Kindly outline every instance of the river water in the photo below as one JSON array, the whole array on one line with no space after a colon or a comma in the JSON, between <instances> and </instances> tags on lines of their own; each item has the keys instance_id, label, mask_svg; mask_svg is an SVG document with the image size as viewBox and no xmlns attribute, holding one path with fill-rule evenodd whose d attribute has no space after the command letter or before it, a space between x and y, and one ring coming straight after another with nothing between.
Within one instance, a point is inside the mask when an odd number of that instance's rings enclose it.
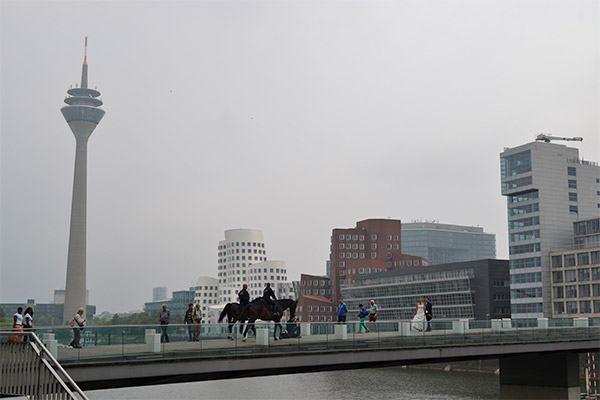
<instances>
[{"instance_id":1,"label":"river water","mask_svg":"<svg viewBox=\"0 0 600 400\"><path fill-rule=\"evenodd\" d=\"M396 367L383 368L335 371L209 381L91 391L86 392L90 400L113 399L137 399L141 400L166 399L182 400L192 399L231 400L229 399L291 400L310 399L335 400L346 399L350 400L401 399L499 399L499 377L490 373L484 373L415 369Z\"/></svg>"}]
</instances>

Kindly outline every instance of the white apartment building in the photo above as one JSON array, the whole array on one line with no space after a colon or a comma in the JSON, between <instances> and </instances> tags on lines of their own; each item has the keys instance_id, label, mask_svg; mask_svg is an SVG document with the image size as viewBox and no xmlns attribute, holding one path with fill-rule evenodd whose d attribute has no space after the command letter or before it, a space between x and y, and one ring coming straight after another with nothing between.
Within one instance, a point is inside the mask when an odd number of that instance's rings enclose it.
<instances>
[{"instance_id":1,"label":"white apartment building","mask_svg":"<svg viewBox=\"0 0 600 400\"><path fill-rule=\"evenodd\" d=\"M215 323L217 318L213 318L208 311L211 306L218 304L219 280L215 278L204 276L200 276L197 280L195 288L194 301L195 304L200 304L202 311L203 321L210 324Z\"/></svg>"},{"instance_id":2,"label":"white apartment building","mask_svg":"<svg viewBox=\"0 0 600 400\"><path fill-rule=\"evenodd\" d=\"M573 221L597 217L600 213L600 169L596 163L580 159L578 149L552 143L540 142L533 142L513 148L506 148L501 154L501 177L502 195L507 197L509 245L511 302L511 317L517 319L544 317L552 317L552 310L550 252L567 248L572 245L573 235Z\"/></svg>"},{"instance_id":3,"label":"white apartment building","mask_svg":"<svg viewBox=\"0 0 600 400\"><path fill-rule=\"evenodd\" d=\"M238 301L237 294L245 282L247 284L251 299L261 296L266 283L270 282L275 293L278 298L295 298L293 286L288 280L285 261L267 260L267 252L261 231L250 229L235 229L225 231L225 240L219 242L218 249L218 278L219 288L218 293L219 305Z\"/></svg>"}]
</instances>

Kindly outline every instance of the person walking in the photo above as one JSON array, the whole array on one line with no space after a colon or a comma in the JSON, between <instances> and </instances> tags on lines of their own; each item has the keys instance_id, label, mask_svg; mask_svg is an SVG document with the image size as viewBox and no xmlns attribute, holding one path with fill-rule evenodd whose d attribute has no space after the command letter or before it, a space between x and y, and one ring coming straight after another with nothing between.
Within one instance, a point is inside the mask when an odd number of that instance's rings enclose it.
<instances>
[{"instance_id":1,"label":"person walking","mask_svg":"<svg viewBox=\"0 0 600 400\"><path fill-rule=\"evenodd\" d=\"M425 316L427 325L426 332L430 332L431 330L431 326L430 322L432 319L432 304L429 297L425 297Z\"/></svg>"},{"instance_id":2,"label":"person walking","mask_svg":"<svg viewBox=\"0 0 600 400\"><path fill-rule=\"evenodd\" d=\"M263 291L263 298L272 308L273 317L278 316L278 312L275 301L277 301L277 299L275 295L271 286L270 282L267 282L266 285L265 289Z\"/></svg>"},{"instance_id":3,"label":"person walking","mask_svg":"<svg viewBox=\"0 0 600 400\"><path fill-rule=\"evenodd\" d=\"M70 324L73 330L73 338L71 342L70 341L70 346L74 348L81 348L80 339L81 331L83 331L86 321L83 317L84 312L84 308L79 308Z\"/></svg>"},{"instance_id":4,"label":"person walking","mask_svg":"<svg viewBox=\"0 0 600 400\"><path fill-rule=\"evenodd\" d=\"M337 322L345 324L347 316L348 308L345 302L344 302L342 298L339 299L338 312L338 318Z\"/></svg>"},{"instance_id":5,"label":"person walking","mask_svg":"<svg viewBox=\"0 0 600 400\"><path fill-rule=\"evenodd\" d=\"M364 326L365 330L365 334L366 333L370 332L365 324L365 320L367 315L368 314L366 308L362 305L364 304L359 304L359 312L357 316L358 317L360 321L359 326L359 331L356 333L362 333L362 329Z\"/></svg>"},{"instance_id":6,"label":"person walking","mask_svg":"<svg viewBox=\"0 0 600 400\"><path fill-rule=\"evenodd\" d=\"M24 314L23 319L23 323L22 327L24 332L33 332L33 316L34 312L32 307L27 307ZM23 342L31 341L30 337L27 335L25 336L24 337Z\"/></svg>"},{"instance_id":7,"label":"person walking","mask_svg":"<svg viewBox=\"0 0 600 400\"><path fill-rule=\"evenodd\" d=\"M16 332L23 332L23 309L22 307L18 307L16 312L13 316L13 331ZM24 335L14 335L9 337L9 342L15 342L22 343L24 339Z\"/></svg>"},{"instance_id":8,"label":"person walking","mask_svg":"<svg viewBox=\"0 0 600 400\"><path fill-rule=\"evenodd\" d=\"M169 342L169 339L167 331L168 325L170 321L170 312L167 308L167 304L163 304L159 316L159 320L161 327L162 332L161 339L161 343Z\"/></svg>"},{"instance_id":9,"label":"person walking","mask_svg":"<svg viewBox=\"0 0 600 400\"><path fill-rule=\"evenodd\" d=\"M199 303L197 303L193 310L192 317L194 327L193 338L194 341L199 341L200 339L199 338L201 333L202 311Z\"/></svg>"},{"instance_id":10,"label":"person walking","mask_svg":"<svg viewBox=\"0 0 600 400\"><path fill-rule=\"evenodd\" d=\"M415 316L413 317L412 322L412 326L413 326L415 330L422 331L424 330L425 320L425 311L424 313L425 307L422 298L420 298L418 303L417 303Z\"/></svg>"},{"instance_id":11,"label":"person walking","mask_svg":"<svg viewBox=\"0 0 600 400\"><path fill-rule=\"evenodd\" d=\"M250 300L250 296L247 290L248 286L247 284L243 284L243 287L238 293L239 302L242 307L244 307L249 304Z\"/></svg>"},{"instance_id":12,"label":"person walking","mask_svg":"<svg viewBox=\"0 0 600 400\"><path fill-rule=\"evenodd\" d=\"M375 331L378 332L378 327L376 321L379 311L379 307L376 305L374 300L372 299L370 302L370 307L368 317L369 323L369 327L375 326Z\"/></svg>"},{"instance_id":13,"label":"person walking","mask_svg":"<svg viewBox=\"0 0 600 400\"><path fill-rule=\"evenodd\" d=\"M186 324L188 328L188 340L189 342L193 341L193 316L192 318L193 310L193 305L191 302L189 305L188 303L188 308L185 313L184 318L184 324Z\"/></svg>"}]
</instances>

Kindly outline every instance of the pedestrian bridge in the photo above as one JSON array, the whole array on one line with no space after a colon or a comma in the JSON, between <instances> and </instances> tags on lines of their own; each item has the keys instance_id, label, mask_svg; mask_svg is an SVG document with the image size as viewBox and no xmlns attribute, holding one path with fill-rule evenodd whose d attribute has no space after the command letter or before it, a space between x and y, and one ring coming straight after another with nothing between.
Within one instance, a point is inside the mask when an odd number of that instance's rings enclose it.
<instances>
[{"instance_id":1,"label":"pedestrian bridge","mask_svg":"<svg viewBox=\"0 0 600 400\"><path fill-rule=\"evenodd\" d=\"M39 329L37 333L45 338L47 345L70 375L84 390L130 386L307 372L338 369L382 367L386 366L496 358L500 360L500 380L503 396L510 399L529 392L534 397L548 397L542 392L551 386L557 394L557 387L565 391L560 398L579 398L577 353L600 350L600 320L591 319L555 320L543 320L527 325L511 320L483 321L464 320L434 322L432 332L414 331L409 322L395 321L378 322L379 332L358 333L357 324L339 325L328 323L302 324L301 338L275 340L264 335L272 332L272 324L257 324L258 338L250 338L245 342L238 338L231 340L226 339L226 324L203 325L201 339L189 343L187 326L169 326L170 343L158 343L159 326L106 326L86 328L82 336L84 347L80 349L65 347L71 338L71 330L67 328Z\"/></svg>"}]
</instances>

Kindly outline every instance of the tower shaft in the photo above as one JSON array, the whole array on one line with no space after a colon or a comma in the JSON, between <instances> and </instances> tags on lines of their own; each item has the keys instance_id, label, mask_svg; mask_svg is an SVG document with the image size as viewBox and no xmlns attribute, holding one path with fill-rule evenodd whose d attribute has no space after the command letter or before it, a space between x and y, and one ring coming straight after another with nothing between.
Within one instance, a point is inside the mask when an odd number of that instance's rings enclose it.
<instances>
[{"instance_id":1,"label":"tower shaft","mask_svg":"<svg viewBox=\"0 0 600 400\"><path fill-rule=\"evenodd\" d=\"M87 145L89 136L82 136L76 137L76 154L75 158L71 213L70 226L65 294L64 315L64 320L70 320L80 307L85 307L87 304L86 275L87 215Z\"/></svg>"}]
</instances>

